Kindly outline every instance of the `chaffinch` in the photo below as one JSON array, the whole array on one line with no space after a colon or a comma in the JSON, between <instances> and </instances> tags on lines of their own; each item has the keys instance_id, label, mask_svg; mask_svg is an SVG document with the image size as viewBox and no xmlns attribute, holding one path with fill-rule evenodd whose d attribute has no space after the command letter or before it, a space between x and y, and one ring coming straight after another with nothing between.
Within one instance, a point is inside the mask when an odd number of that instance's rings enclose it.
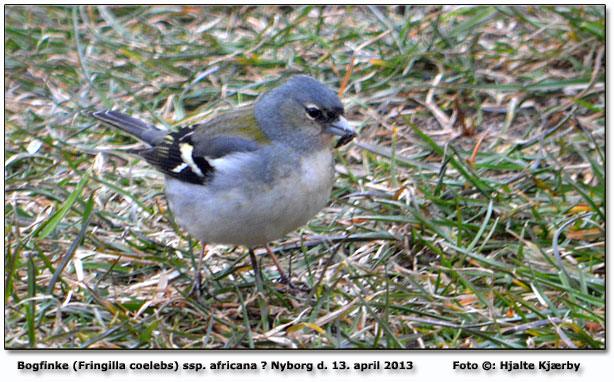
<instances>
[{"instance_id":1,"label":"chaffinch","mask_svg":"<svg viewBox=\"0 0 614 382\"><path fill-rule=\"evenodd\" d=\"M202 249L208 243L248 246L257 281L261 283L259 269L252 249L280 238L308 222L328 202L334 180L333 146L338 147L352 140L357 134L344 117L344 108L338 96L323 84L308 76L296 76L262 97L254 105L223 113L197 125L182 128L174 132L160 129L150 124L116 111L108 110L93 112L92 116L108 125L123 131L145 142L149 147L133 151L165 175L166 192L170 207L178 223L195 238L203 242ZM200 270L196 275L200 283ZM286 277L280 267L281 276Z\"/></svg>"}]
</instances>

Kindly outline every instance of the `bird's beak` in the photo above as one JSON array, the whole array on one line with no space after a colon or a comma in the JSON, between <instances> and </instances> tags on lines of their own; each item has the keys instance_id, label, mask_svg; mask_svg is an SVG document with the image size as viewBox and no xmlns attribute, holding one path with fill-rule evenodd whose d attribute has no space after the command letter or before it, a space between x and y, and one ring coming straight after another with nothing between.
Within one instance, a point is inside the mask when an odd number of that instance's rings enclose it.
<instances>
[{"instance_id":1,"label":"bird's beak","mask_svg":"<svg viewBox=\"0 0 614 382\"><path fill-rule=\"evenodd\" d=\"M348 143L357 136L356 132L349 123L343 116L339 116L337 120L331 123L327 126L326 131L331 134L341 136L335 145L335 149Z\"/></svg>"},{"instance_id":2,"label":"bird's beak","mask_svg":"<svg viewBox=\"0 0 614 382\"><path fill-rule=\"evenodd\" d=\"M349 139L353 138L357 136L356 131L351 126L348 122L343 116L339 116L337 120L331 123L326 127L326 131L331 134L341 136L343 137L348 136L352 136Z\"/></svg>"}]
</instances>

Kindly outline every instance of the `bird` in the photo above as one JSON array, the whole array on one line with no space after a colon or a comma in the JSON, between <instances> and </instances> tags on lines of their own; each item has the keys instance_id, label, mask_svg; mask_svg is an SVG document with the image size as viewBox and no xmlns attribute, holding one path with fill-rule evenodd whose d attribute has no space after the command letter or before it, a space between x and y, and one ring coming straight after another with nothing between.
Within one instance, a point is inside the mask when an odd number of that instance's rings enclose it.
<instances>
[{"instance_id":1,"label":"bird","mask_svg":"<svg viewBox=\"0 0 614 382\"><path fill-rule=\"evenodd\" d=\"M290 283L268 245L307 223L328 203L334 180L334 164L333 149L346 144L358 135L345 116L344 107L338 95L325 85L312 77L302 75L292 77L280 86L259 97L254 104L221 113L201 123L170 131L114 110L101 110L89 113L92 117L145 143L148 147L131 150L164 175L166 194L170 209L181 227L202 243L202 251L192 291L200 289L200 269L206 245L213 244L244 246L248 249L257 284L261 287L262 281L254 249L265 245L279 269L281 278Z\"/></svg>"}]
</instances>

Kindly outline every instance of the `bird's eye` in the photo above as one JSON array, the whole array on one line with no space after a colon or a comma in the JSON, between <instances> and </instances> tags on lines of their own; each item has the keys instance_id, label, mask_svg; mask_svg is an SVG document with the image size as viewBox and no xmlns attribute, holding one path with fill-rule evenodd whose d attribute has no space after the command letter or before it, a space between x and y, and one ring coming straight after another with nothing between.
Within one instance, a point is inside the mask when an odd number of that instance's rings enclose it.
<instances>
[{"instance_id":1,"label":"bird's eye","mask_svg":"<svg viewBox=\"0 0 614 382\"><path fill-rule=\"evenodd\" d=\"M310 119L320 119L322 118L322 114L321 110L315 107L308 107L307 109L306 107L306 112Z\"/></svg>"}]
</instances>

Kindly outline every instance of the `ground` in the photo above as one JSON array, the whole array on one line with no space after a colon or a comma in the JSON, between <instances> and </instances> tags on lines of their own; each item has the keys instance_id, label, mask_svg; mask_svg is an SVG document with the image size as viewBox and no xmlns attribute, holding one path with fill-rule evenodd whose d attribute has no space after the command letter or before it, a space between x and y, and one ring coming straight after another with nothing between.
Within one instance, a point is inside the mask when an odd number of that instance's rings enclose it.
<instances>
[{"instance_id":1,"label":"ground","mask_svg":"<svg viewBox=\"0 0 614 382\"><path fill-rule=\"evenodd\" d=\"M5 6L5 347L19 348L605 348L605 8L599 6L275 7L83 6L77 7ZM167 208L162 177L145 163L125 152L142 144L97 123L85 112L110 107L171 129L200 121L218 112L254 102L258 95L297 73L312 75L339 93L360 137L336 151L337 179L330 204L307 225L270 246L301 289L292 290L278 283L278 272L264 250L257 251L265 273L265 293L257 293L246 248L211 246L206 254L201 297L188 296L201 246L178 228Z\"/></svg>"}]
</instances>

